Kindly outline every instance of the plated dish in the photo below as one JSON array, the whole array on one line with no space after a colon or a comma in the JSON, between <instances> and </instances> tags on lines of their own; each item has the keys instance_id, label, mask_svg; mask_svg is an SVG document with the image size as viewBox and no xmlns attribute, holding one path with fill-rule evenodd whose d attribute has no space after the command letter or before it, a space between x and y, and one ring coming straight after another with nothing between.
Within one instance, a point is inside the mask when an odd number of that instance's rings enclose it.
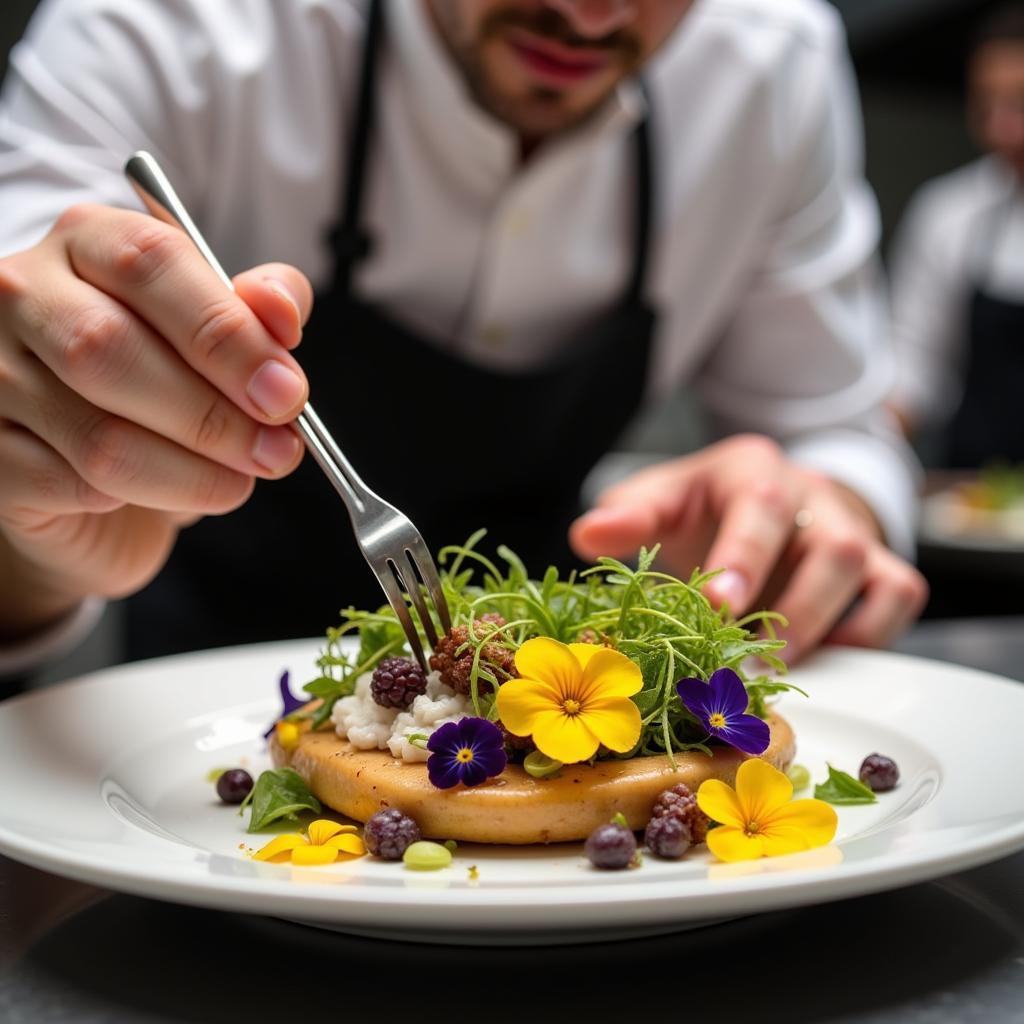
<instances>
[{"instance_id":1,"label":"plated dish","mask_svg":"<svg viewBox=\"0 0 1024 1024\"><path fill-rule=\"evenodd\" d=\"M1024 467L990 466L976 473L944 475L923 499L920 541L934 546L999 551L1024 551Z\"/></svg>"},{"instance_id":2,"label":"plated dish","mask_svg":"<svg viewBox=\"0 0 1024 1024\"><path fill-rule=\"evenodd\" d=\"M1014 782L1024 767L1015 724L1024 714L1024 688L1007 680L952 666L877 652L828 650L795 671L790 681L808 694L785 692L770 711L788 723L796 742L795 759L821 784L832 764L855 771L865 752L882 748L900 765L900 785L873 804L837 805L834 840L787 856L731 861L717 858L706 843L696 842L678 859L644 855L642 867L611 871L596 869L581 842L478 843L461 840L440 871L418 871L376 856L346 856L326 865L255 860L257 849L296 830L296 822L282 819L260 834L247 832L248 819L217 799L209 773L236 764L257 777L275 767L262 734L280 712L275 683L284 669L298 680L324 651L316 640L206 652L113 669L0 705L0 851L44 869L127 892L248 913L273 914L363 934L427 941L517 943L592 941L671 930L732 916L850 896L930 878L999 857L1024 847L1024 796ZM326 812L299 817L310 845L312 818L333 820L335 844L362 829ZM594 767L630 764L630 757L597 759ZM486 792L460 783L440 794ZM559 787L573 786L571 770L563 768ZM982 726L966 729L965 715Z\"/></svg>"}]
</instances>

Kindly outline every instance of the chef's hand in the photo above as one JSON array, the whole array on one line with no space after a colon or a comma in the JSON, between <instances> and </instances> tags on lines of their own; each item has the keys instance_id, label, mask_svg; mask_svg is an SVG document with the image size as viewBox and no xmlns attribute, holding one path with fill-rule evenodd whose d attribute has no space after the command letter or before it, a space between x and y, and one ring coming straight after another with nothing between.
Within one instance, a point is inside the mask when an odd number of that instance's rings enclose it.
<instances>
[{"instance_id":1,"label":"chef's hand","mask_svg":"<svg viewBox=\"0 0 1024 1024\"><path fill-rule=\"evenodd\" d=\"M59 616L89 593L117 597L142 587L163 566L181 526L203 515L225 513L246 501L257 478L278 478L292 471L301 459L303 445L288 424L308 397L306 380L289 350L297 346L312 303L312 289L299 271L280 264L262 266L236 277L237 294L228 291L183 232L142 214L98 206L77 206L64 213L42 243L0 261L0 636L16 637Z\"/></svg>"},{"instance_id":2,"label":"chef's hand","mask_svg":"<svg viewBox=\"0 0 1024 1024\"><path fill-rule=\"evenodd\" d=\"M734 616L769 606L783 614L791 624L779 634L789 642L782 656L793 663L823 641L864 646L885 646L916 619L927 598L927 585L920 573L885 547L878 525L865 504L851 492L815 472L791 463L777 444L761 436L738 436L711 446L698 453L643 470L605 492L594 509L581 516L571 527L570 540L576 552L588 561L603 554L618 557L634 554L641 545L662 544L660 559L671 572L686 578L694 567L726 570L707 585L704 592L717 607L726 601Z\"/></svg>"}]
</instances>

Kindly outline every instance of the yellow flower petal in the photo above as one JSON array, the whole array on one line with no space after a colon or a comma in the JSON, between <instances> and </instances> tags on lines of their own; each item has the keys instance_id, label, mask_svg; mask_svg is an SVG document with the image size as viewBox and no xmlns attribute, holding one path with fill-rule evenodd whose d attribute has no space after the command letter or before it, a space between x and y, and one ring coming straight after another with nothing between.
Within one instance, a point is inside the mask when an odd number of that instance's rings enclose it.
<instances>
[{"instance_id":1,"label":"yellow flower petal","mask_svg":"<svg viewBox=\"0 0 1024 1024\"><path fill-rule=\"evenodd\" d=\"M770 828L764 830L761 835L762 843L762 856L767 857L773 857L789 855L804 852L811 848L812 844L807 834L797 828Z\"/></svg>"},{"instance_id":2,"label":"yellow flower petal","mask_svg":"<svg viewBox=\"0 0 1024 1024\"><path fill-rule=\"evenodd\" d=\"M764 840L761 835L748 836L743 829L726 826L720 826L709 830L706 842L711 853L719 859L726 862L733 862L758 859L763 855Z\"/></svg>"},{"instance_id":3,"label":"yellow flower petal","mask_svg":"<svg viewBox=\"0 0 1024 1024\"><path fill-rule=\"evenodd\" d=\"M789 803L783 807L778 809L764 821L765 836L772 836L793 830L799 831L807 840L806 848L821 846L831 842L835 835L838 823L837 813L832 806L823 801L815 799L804 799Z\"/></svg>"},{"instance_id":4,"label":"yellow flower petal","mask_svg":"<svg viewBox=\"0 0 1024 1024\"><path fill-rule=\"evenodd\" d=\"M568 697L578 688L583 672L580 662L567 645L548 637L538 637L526 641L515 654L516 669L521 678L544 682L555 688L558 693Z\"/></svg>"},{"instance_id":5,"label":"yellow flower petal","mask_svg":"<svg viewBox=\"0 0 1024 1024\"><path fill-rule=\"evenodd\" d=\"M365 855L366 849L364 842L359 836L347 833L337 835L327 840L325 846L333 848L343 855L356 857Z\"/></svg>"},{"instance_id":6,"label":"yellow flower petal","mask_svg":"<svg viewBox=\"0 0 1024 1024\"><path fill-rule=\"evenodd\" d=\"M309 842L315 845L322 845L334 836L347 832L353 833L357 831L355 827L350 825L343 825L329 819L317 819L308 826L307 833Z\"/></svg>"},{"instance_id":7,"label":"yellow flower petal","mask_svg":"<svg viewBox=\"0 0 1024 1024\"><path fill-rule=\"evenodd\" d=\"M742 806L735 791L721 780L712 779L702 782L697 793L697 802L700 809L712 820L729 827L743 829L747 820Z\"/></svg>"},{"instance_id":8,"label":"yellow flower petal","mask_svg":"<svg viewBox=\"0 0 1024 1024\"><path fill-rule=\"evenodd\" d=\"M632 750L639 738L642 726L641 716L637 705L627 697L612 697L587 703L584 712L579 716L585 725L607 749L621 753Z\"/></svg>"},{"instance_id":9,"label":"yellow flower petal","mask_svg":"<svg viewBox=\"0 0 1024 1024\"><path fill-rule=\"evenodd\" d=\"M607 648L599 648L596 653L589 659L583 672L582 689L581 693L584 701L601 697L629 697L641 690L643 685L642 673L637 665L629 658L617 651Z\"/></svg>"},{"instance_id":10,"label":"yellow flower petal","mask_svg":"<svg viewBox=\"0 0 1024 1024\"><path fill-rule=\"evenodd\" d=\"M603 649L602 645L581 643L571 643L567 646L576 658L580 665L581 669L585 669L590 659L599 651Z\"/></svg>"},{"instance_id":11,"label":"yellow flower petal","mask_svg":"<svg viewBox=\"0 0 1024 1024\"><path fill-rule=\"evenodd\" d=\"M318 866L332 863L337 859L338 851L331 845L306 845L295 849L292 853L292 863L301 866Z\"/></svg>"},{"instance_id":12,"label":"yellow flower petal","mask_svg":"<svg viewBox=\"0 0 1024 1024\"><path fill-rule=\"evenodd\" d=\"M285 834L276 837L268 843L252 856L254 860L282 863L287 862L291 857L291 852L296 848L308 845L306 838L297 834Z\"/></svg>"},{"instance_id":13,"label":"yellow flower petal","mask_svg":"<svg viewBox=\"0 0 1024 1024\"><path fill-rule=\"evenodd\" d=\"M792 784L785 774L759 758L753 758L744 762L737 771L735 789L746 821L750 821L762 823L767 822L778 809L785 806L792 799L793 791Z\"/></svg>"},{"instance_id":14,"label":"yellow flower petal","mask_svg":"<svg viewBox=\"0 0 1024 1024\"><path fill-rule=\"evenodd\" d=\"M587 760L595 754L599 745L599 740L584 723L585 715L569 716L558 710L547 710L534 717L532 734L534 742L539 750L548 757L566 764L571 764Z\"/></svg>"},{"instance_id":15,"label":"yellow flower petal","mask_svg":"<svg viewBox=\"0 0 1024 1024\"><path fill-rule=\"evenodd\" d=\"M535 720L537 715L554 710L560 711L562 699L557 692L547 683L533 679L513 679L499 686L497 694L497 706L500 720L511 733L521 736L528 736L532 734Z\"/></svg>"}]
</instances>

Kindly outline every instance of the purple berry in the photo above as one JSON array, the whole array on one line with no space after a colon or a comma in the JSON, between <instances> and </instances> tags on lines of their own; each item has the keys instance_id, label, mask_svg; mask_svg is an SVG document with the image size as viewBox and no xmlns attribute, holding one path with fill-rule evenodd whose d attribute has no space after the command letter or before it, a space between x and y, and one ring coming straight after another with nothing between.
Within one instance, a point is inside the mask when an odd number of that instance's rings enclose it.
<instances>
[{"instance_id":1,"label":"purple berry","mask_svg":"<svg viewBox=\"0 0 1024 1024\"><path fill-rule=\"evenodd\" d=\"M412 660L403 657L387 658L380 662L374 671L371 682L371 695L378 705L390 708L407 709L418 695L425 693L427 684L426 676L421 667Z\"/></svg>"},{"instance_id":2,"label":"purple berry","mask_svg":"<svg viewBox=\"0 0 1024 1024\"><path fill-rule=\"evenodd\" d=\"M624 869L631 863L636 853L637 846L634 834L627 828L618 824L605 824L595 829L586 840L584 852L594 866L601 869L612 870Z\"/></svg>"},{"instance_id":3,"label":"purple berry","mask_svg":"<svg viewBox=\"0 0 1024 1024\"><path fill-rule=\"evenodd\" d=\"M366 823L364 831L364 842L368 851L372 854L386 860L400 861L408 846L422 839L420 828L414 820L394 808L387 808L373 814Z\"/></svg>"},{"instance_id":4,"label":"purple berry","mask_svg":"<svg viewBox=\"0 0 1024 1024\"><path fill-rule=\"evenodd\" d=\"M652 819L670 815L680 818L689 828L691 845L697 845L705 841L709 823L708 817L699 809L695 795L685 784L681 783L661 793L652 808Z\"/></svg>"},{"instance_id":5,"label":"purple berry","mask_svg":"<svg viewBox=\"0 0 1024 1024\"><path fill-rule=\"evenodd\" d=\"M875 792L884 792L892 790L896 786L899 779L899 769L894 759L875 753L866 757L862 763L859 772L859 780Z\"/></svg>"},{"instance_id":6,"label":"purple berry","mask_svg":"<svg viewBox=\"0 0 1024 1024\"><path fill-rule=\"evenodd\" d=\"M241 804L253 787L253 779L249 773L243 769L229 769L220 774L216 782L216 792L221 801L228 804Z\"/></svg>"},{"instance_id":7,"label":"purple berry","mask_svg":"<svg viewBox=\"0 0 1024 1024\"><path fill-rule=\"evenodd\" d=\"M677 859L683 856L691 846L692 838L691 829L685 820L677 814L667 813L650 820L645 831L645 844L655 856L665 859Z\"/></svg>"}]
</instances>

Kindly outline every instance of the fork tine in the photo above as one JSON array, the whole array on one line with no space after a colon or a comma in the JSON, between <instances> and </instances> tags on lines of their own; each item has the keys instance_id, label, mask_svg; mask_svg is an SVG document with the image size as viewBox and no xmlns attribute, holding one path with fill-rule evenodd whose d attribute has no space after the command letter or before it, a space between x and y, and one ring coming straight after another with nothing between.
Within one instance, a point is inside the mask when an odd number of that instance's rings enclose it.
<instances>
[{"instance_id":1,"label":"fork tine","mask_svg":"<svg viewBox=\"0 0 1024 1024\"><path fill-rule=\"evenodd\" d=\"M395 563L391 559L387 559L382 564L372 566L391 607L400 621L414 656L424 672L430 672L420 640L402 592L404 585Z\"/></svg>"},{"instance_id":2,"label":"fork tine","mask_svg":"<svg viewBox=\"0 0 1024 1024\"><path fill-rule=\"evenodd\" d=\"M407 547L407 554L426 586L438 615L444 633L449 633L452 627L450 615L438 572L427 547L421 536L417 536Z\"/></svg>"},{"instance_id":3,"label":"fork tine","mask_svg":"<svg viewBox=\"0 0 1024 1024\"><path fill-rule=\"evenodd\" d=\"M406 565L401 567L401 573L407 583L406 590L420 618L431 649L436 648L438 641L438 634L433 620L425 602L419 578L416 573L417 566L410 551L405 549Z\"/></svg>"}]
</instances>

